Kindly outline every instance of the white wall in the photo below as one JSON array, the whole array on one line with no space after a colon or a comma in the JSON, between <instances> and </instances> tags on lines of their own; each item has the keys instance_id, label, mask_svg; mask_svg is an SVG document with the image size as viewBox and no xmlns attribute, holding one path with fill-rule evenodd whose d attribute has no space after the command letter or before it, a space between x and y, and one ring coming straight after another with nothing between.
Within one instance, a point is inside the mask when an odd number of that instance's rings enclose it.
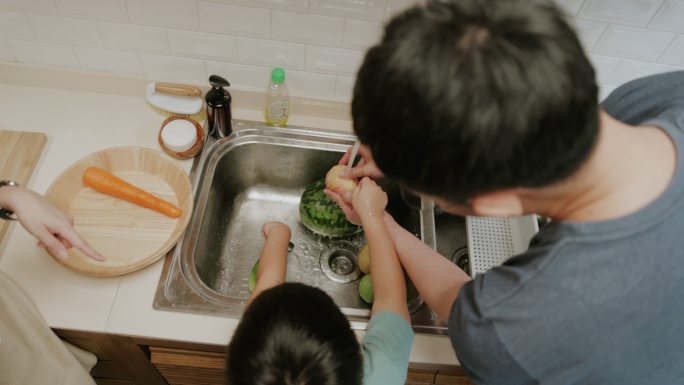
<instances>
[{"instance_id":1,"label":"white wall","mask_svg":"<svg viewBox=\"0 0 684 385\"><path fill-rule=\"evenodd\" d=\"M394 13L411 4L415 0L0 0L0 61L17 62L23 65L70 69L79 71L113 73L159 81L166 80L205 85L208 75L215 73L224 76L237 88L262 91L268 81L270 65L286 67L291 94L349 101L355 73L362 59L364 50L379 38L383 23ZM684 68L684 0L557 0L571 16L597 69L603 95L628 80L649 74Z\"/></svg>"}]
</instances>

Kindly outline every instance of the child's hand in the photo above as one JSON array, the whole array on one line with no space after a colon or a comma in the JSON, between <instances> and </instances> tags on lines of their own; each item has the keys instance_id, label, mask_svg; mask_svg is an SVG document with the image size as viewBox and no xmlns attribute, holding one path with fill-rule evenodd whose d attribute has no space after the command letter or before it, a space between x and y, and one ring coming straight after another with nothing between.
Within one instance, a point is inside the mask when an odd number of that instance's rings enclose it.
<instances>
[{"instance_id":1,"label":"child's hand","mask_svg":"<svg viewBox=\"0 0 684 385\"><path fill-rule=\"evenodd\" d=\"M362 220L373 217L377 218L381 218L388 201L387 194L371 179L365 176L353 192L352 204L355 211Z\"/></svg>"},{"instance_id":2,"label":"child's hand","mask_svg":"<svg viewBox=\"0 0 684 385\"><path fill-rule=\"evenodd\" d=\"M272 232L284 235L289 239L291 234L289 226L284 223L277 221L271 221L265 223L262 227L262 235L266 240Z\"/></svg>"},{"instance_id":3,"label":"child's hand","mask_svg":"<svg viewBox=\"0 0 684 385\"><path fill-rule=\"evenodd\" d=\"M262 292L267 289L285 282L287 270L288 243L291 236L291 231L288 225L281 222L273 221L265 223L262 227L262 234L266 240L265 244L258 262L259 263L256 275L256 285L247 302L248 304Z\"/></svg>"},{"instance_id":4,"label":"child's hand","mask_svg":"<svg viewBox=\"0 0 684 385\"><path fill-rule=\"evenodd\" d=\"M330 199L337 203L345 215L347 220L354 224L361 225L361 220L358 215L354 210L351 204L352 198L352 193L347 193L348 197L346 198L338 193L328 189L325 189L324 192Z\"/></svg>"}]
</instances>

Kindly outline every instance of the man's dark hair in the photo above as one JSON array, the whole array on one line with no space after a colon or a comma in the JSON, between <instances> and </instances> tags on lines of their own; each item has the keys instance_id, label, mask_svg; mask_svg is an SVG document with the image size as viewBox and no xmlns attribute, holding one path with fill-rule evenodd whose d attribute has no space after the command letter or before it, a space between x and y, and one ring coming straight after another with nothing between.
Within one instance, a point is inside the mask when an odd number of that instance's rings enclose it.
<instances>
[{"instance_id":1,"label":"man's dark hair","mask_svg":"<svg viewBox=\"0 0 684 385\"><path fill-rule=\"evenodd\" d=\"M360 346L346 318L328 295L320 289L298 283L285 283L264 291L258 295L246 310L228 347L227 368L228 385L354 385L362 383L363 367Z\"/></svg>"},{"instance_id":2,"label":"man's dark hair","mask_svg":"<svg viewBox=\"0 0 684 385\"><path fill-rule=\"evenodd\" d=\"M595 74L574 32L559 9L549 2L538 0L436 0L409 9L391 20L387 26L382 41L369 50L358 73L352 104L354 129L361 142L369 146L379 168L388 176L393 177L413 189L454 201L461 201L479 194L514 187L543 187L568 178L588 158L598 137L598 107Z\"/></svg>"}]
</instances>

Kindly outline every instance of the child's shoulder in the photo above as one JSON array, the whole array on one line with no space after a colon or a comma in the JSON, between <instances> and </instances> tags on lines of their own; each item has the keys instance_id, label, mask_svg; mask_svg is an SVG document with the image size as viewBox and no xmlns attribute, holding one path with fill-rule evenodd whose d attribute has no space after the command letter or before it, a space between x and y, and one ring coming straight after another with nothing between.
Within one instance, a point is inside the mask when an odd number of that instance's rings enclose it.
<instances>
[{"instance_id":1,"label":"child's shoulder","mask_svg":"<svg viewBox=\"0 0 684 385\"><path fill-rule=\"evenodd\" d=\"M396 313L388 311L383 311L374 314L369 321L366 333L361 344L364 357L364 384L403 384L405 380L414 334L409 323L403 317Z\"/></svg>"}]
</instances>

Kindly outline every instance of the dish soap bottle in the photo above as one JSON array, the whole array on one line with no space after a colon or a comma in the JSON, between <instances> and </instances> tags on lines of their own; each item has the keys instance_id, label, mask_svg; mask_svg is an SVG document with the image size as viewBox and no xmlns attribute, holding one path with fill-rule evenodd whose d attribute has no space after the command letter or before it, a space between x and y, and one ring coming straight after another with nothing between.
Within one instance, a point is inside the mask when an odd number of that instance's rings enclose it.
<instances>
[{"instance_id":1,"label":"dish soap bottle","mask_svg":"<svg viewBox=\"0 0 684 385\"><path fill-rule=\"evenodd\" d=\"M265 118L267 126L277 126L282 127L286 126L289 115L289 95L287 87L285 83L285 71L281 68L274 68L271 73L271 79L269 87L267 91L265 107Z\"/></svg>"}]
</instances>

